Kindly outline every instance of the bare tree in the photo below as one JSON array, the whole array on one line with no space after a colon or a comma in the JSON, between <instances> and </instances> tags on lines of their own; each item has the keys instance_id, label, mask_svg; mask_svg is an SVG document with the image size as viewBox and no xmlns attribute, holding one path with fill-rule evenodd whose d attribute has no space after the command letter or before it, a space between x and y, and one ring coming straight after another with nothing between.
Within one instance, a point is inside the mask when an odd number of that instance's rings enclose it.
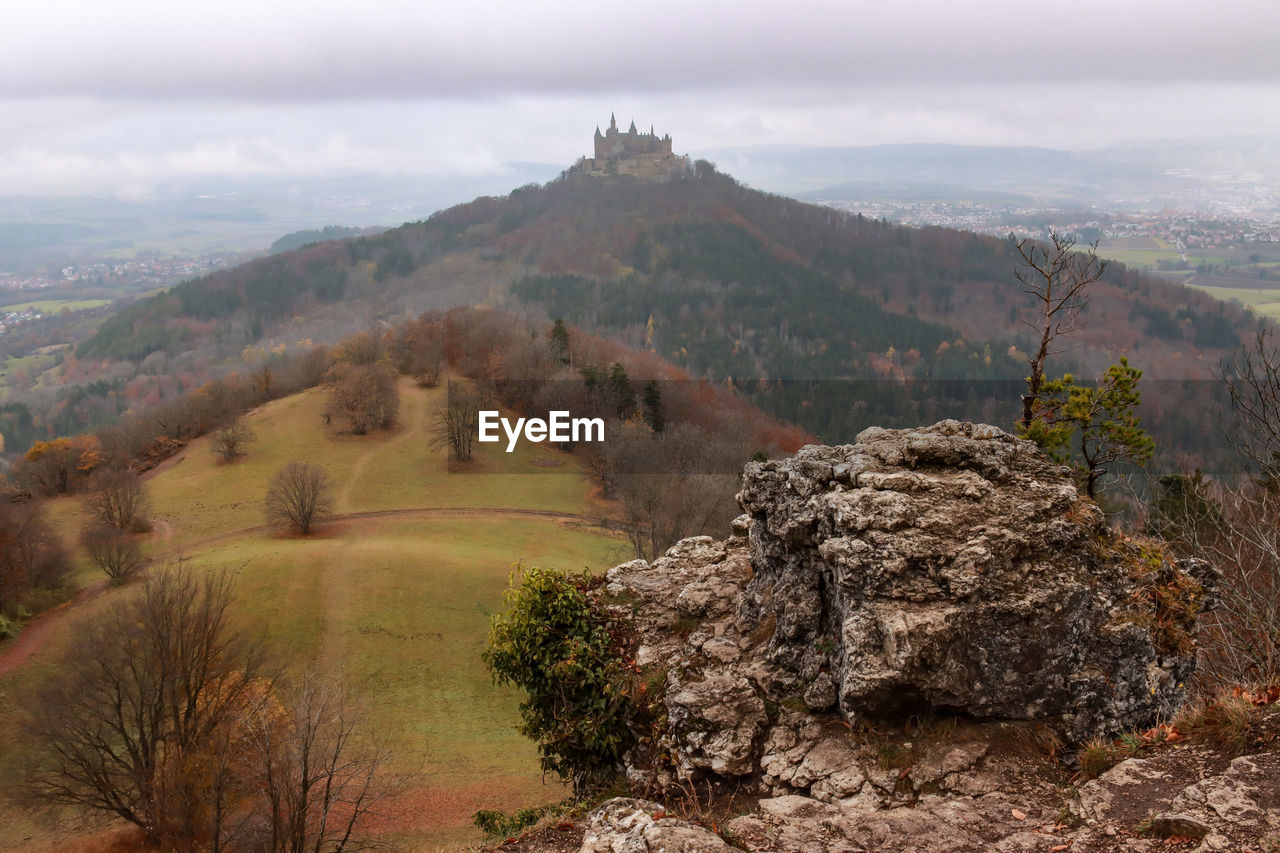
<instances>
[{"instance_id":1,"label":"bare tree","mask_svg":"<svg viewBox=\"0 0 1280 853\"><path fill-rule=\"evenodd\" d=\"M683 422L656 434L640 424L627 424L614 431L604 452L603 476L611 490L621 500L628 534L637 557L653 560L681 538L723 530L736 512L734 496L739 486L738 474L747 454L729 438L712 436L697 426Z\"/></svg>"},{"instance_id":2,"label":"bare tree","mask_svg":"<svg viewBox=\"0 0 1280 853\"><path fill-rule=\"evenodd\" d=\"M1239 453L1257 467L1270 481L1280 481L1280 348L1275 343L1272 328L1259 329L1253 346L1243 346L1239 354L1224 363L1222 372L1237 416L1229 437Z\"/></svg>"},{"instance_id":3,"label":"bare tree","mask_svg":"<svg viewBox=\"0 0 1280 853\"><path fill-rule=\"evenodd\" d=\"M123 530L145 525L148 502L142 481L134 472L119 470L101 470L93 478L94 489L86 499L86 510L98 525Z\"/></svg>"},{"instance_id":4,"label":"bare tree","mask_svg":"<svg viewBox=\"0 0 1280 853\"><path fill-rule=\"evenodd\" d=\"M141 569L145 562L141 549L135 538L128 533L113 527L98 527L86 531L81 537L81 541L91 561L101 569L114 583L122 583L132 577Z\"/></svg>"},{"instance_id":5,"label":"bare tree","mask_svg":"<svg viewBox=\"0 0 1280 853\"><path fill-rule=\"evenodd\" d=\"M294 460L290 462L275 475L268 489L265 504L267 518L270 523L294 527L304 534L309 534L314 524L330 513L332 506L332 485L328 476L321 466Z\"/></svg>"},{"instance_id":6,"label":"bare tree","mask_svg":"<svg viewBox=\"0 0 1280 853\"><path fill-rule=\"evenodd\" d=\"M1051 231L1049 246L1023 238L1014 243L1023 267L1015 270L1015 276L1036 304L1030 314L1021 316L1022 321L1036 332L1039 339L1035 353L1028 360L1030 370L1027 392L1022 398L1021 427L1029 430L1036 413L1036 402L1040 396L1045 374L1045 363L1057 338L1078 328L1080 312L1087 306L1089 287L1101 279L1107 269L1107 262L1098 258L1096 241L1087 252L1077 252L1074 238Z\"/></svg>"},{"instance_id":7,"label":"bare tree","mask_svg":"<svg viewBox=\"0 0 1280 853\"><path fill-rule=\"evenodd\" d=\"M1202 633L1198 678L1216 687L1280 681L1280 496L1259 484L1245 480L1234 485L1194 483L1194 489L1181 489L1172 500L1168 494L1160 508L1160 532L1170 539L1180 553L1208 560L1216 573L1216 606L1200 618Z\"/></svg>"},{"instance_id":8,"label":"bare tree","mask_svg":"<svg viewBox=\"0 0 1280 853\"><path fill-rule=\"evenodd\" d=\"M171 849L220 849L221 827L212 825L217 815L201 808L215 797L206 788L227 780L193 772L217 732L243 717L261 668L259 649L230 628L228 616L233 596L229 579L219 575L197 577L188 570L172 569L151 577L137 596L117 603L80 630L50 684L43 690L27 728L47 760L37 775L35 791L51 800L117 816L140 827L151 843Z\"/></svg>"},{"instance_id":9,"label":"bare tree","mask_svg":"<svg viewBox=\"0 0 1280 853\"><path fill-rule=\"evenodd\" d=\"M396 789L396 782L388 776L389 747L359 725L364 715L343 691L309 673L293 688L279 692L257 705L247 719L246 734L253 753L256 789L263 800L259 812L265 817L257 833L258 848L274 853L336 853L367 849L362 836L375 806Z\"/></svg>"},{"instance_id":10,"label":"bare tree","mask_svg":"<svg viewBox=\"0 0 1280 853\"><path fill-rule=\"evenodd\" d=\"M0 625L4 624L4 617L12 617L26 604L33 590L56 588L71 570L66 553L57 535L45 518L41 504L37 501L14 501L0 497Z\"/></svg>"},{"instance_id":11,"label":"bare tree","mask_svg":"<svg viewBox=\"0 0 1280 853\"><path fill-rule=\"evenodd\" d=\"M437 411L433 447L447 447L453 460L465 461L471 458L473 445L478 435L479 411L495 407L494 396L487 383L470 383L450 380L445 405Z\"/></svg>"},{"instance_id":12,"label":"bare tree","mask_svg":"<svg viewBox=\"0 0 1280 853\"><path fill-rule=\"evenodd\" d=\"M221 456L224 462L232 462L244 454L246 445L256 439L256 434L245 424L237 420L214 433L212 440L212 450Z\"/></svg>"}]
</instances>

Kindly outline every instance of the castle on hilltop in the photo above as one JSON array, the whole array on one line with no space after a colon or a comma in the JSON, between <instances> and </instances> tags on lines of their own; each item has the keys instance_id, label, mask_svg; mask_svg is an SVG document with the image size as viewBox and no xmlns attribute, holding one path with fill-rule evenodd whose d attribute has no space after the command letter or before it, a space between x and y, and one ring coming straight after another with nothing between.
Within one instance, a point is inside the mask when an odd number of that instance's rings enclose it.
<instances>
[{"instance_id":1,"label":"castle on hilltop","mask_svg":"<svg viewBox=\"0 0 1280 853\"><path fill-rule=\"evenodd\" d=\"M609 127L603 134L597 126L594 137L594 157L580 159L578 166L585 174L598 175L618 174L661 180L689 169L688 156L673 155L671 135L658 137L652 128L648 133L639 132L633 120L626 133L619 131L615 116L611 115Z\"/></svg>"}]
</instances>

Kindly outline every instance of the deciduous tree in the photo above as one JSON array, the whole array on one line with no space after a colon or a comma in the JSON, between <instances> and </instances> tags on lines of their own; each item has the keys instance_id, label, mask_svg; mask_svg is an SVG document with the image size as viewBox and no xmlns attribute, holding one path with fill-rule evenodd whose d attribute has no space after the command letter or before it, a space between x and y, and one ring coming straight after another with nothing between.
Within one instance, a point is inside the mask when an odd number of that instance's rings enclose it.
<instances>
[{"instance_id":1,"label":"deciduous tree","mask_svg":"<svg viewBox=\"0 0 1280 853\"><path fill-rule=\"evenodd\" d=\"M331 392L330 413L346 420L351 431L357 435L364 435L372 430L385 429L393 425L399 409L399 393L394 369L389 364L379 363L370 365L340 366L335 369L336 381Z\"/></svg>"},{"instance_id":2,"label":"deciduous tree","mask_svg":"<svg viewBox=\"0 0 1280 853\"><path fill-rule=\"evenodd\" d=\"M39 502L31 500L16 502L0 496L0 620L13 617L26 606L33 591L41 589L55 589L62 583L70 568L66 553L54 531L47 522Z\"/></svg>"},{"instance_id":3,"label":"deciduous tree","mask_svg":"<svg viewBox=\"0 0 1280 853\"><path fill-rule=\"evenodd\" d=\"M321 466L294 460L281 468L273 478L268 489L265 504L267 519L272 523L295 528L305 535L310 533L314 525L332 510L332 485L328 476Z\"/></svg>"},{"instance_id":4,"label":"deciduous tree","mask_svg":"<svg viewBox=\"0 0 1280 853\"><path fill-rule=\"evenodd\" d=\"M97 527L85 531L81 538L81 542L91 561L101 569L113 583L123 583L136 574L143 567L145 560L140 545L133 535L114 527Z\"/></svg>"},{"instance_id":5,"label":"deciduous tree","mask_svg":"<svg viewBox=\"0 0 1280 853\"><path fill-rule=\"evenodd\" d=\"M1027 239L1016 240L1014 246L1021 260L1021 268L1015 270L1015 275L1033 301L1035 307L1019 316L1037 335L1037 347L1028 360L1030 373L1027 379L1027 392L1022 399L1021 428L1029 430L1036 415L1036 402L1041 396L1047 359L1057 338L1078 328L1080 312L1087 306L1089 288L1103 277L1108 264L1096 256L1096 243L1086 252L1076 251L1076 239L1055 232L1050 232L1050 243L1046 245Z\"/></svg>"},{"instance_id":6,"label":"deciduous tree","mask_svg":"<svg viewBox=\"0 0 1280 853\"><path fill-rule=\"evenodd\" d=\"M231 462L244 455L246 445L256 440L256 434L245 424L238 420L213 433L212 450L223 458L223 462Z\"/></svg>"},{"instance_id":7,"label":"deciduous tree","mask_svg":"<svg viewBox=\"0 0 1280 853\"><path fill-rule=\"evenodd\" d=\"M145 523L148 503L143 483L134 472L121 470L106 470L97 472L92 481L92 491L87 498L85 504L86 511L99 526L128 531L136 525L141 526Z\"/></svg>"},{"instance_id":8,"label":"deciduous tree","mask_svg":"<svg viewBox=\"0 0 1280 853\"><path fill-rule=\"evenodd\" d=\"M208 816L183 806L191 789L210 782L178 767L188 758L203 753L213 735L244 715L261 667L259 649L232 629L228 620L233 591L226 576L199 576L176 568L151 577L136 597L118 603L80 629L54 678L43 691L29 725L31 735L47 760L35 780L38 793L51 800L117 816L140 827L151 843L178 849L218 849L217 845L200 846L200 841L219 837L219 827L207 825Z\"/></svg>"}]
</instances>

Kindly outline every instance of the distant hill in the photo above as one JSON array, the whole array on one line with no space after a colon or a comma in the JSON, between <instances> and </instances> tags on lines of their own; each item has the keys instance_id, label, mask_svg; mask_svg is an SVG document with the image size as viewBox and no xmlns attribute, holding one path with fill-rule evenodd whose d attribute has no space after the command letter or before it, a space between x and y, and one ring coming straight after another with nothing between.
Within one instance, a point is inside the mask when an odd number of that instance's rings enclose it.
<instances>
[{"instance_id":1,"label":"distant hill","mask_svg":"<svg viewBox=\"0 0 1280 853\"><path fill-rule=\"evenodd\" d=\"M884 406L901 404L901 382L1014 382L1023 378L1028 343L1017 313L1028 301L1014 277L1015 254L1008 242L949 229L900 227L748 189L702 161L688 178L661 183L567 175L556 181L470 202L379 235L309 246L180 285L116 315L78 349L78 357L140 359L154 352L221 346L234 353L246 344L308 334L320 338L368 322L371 317L463 304L516 302L650 349L696 375L745 383L766 407L836 441L871 418L890 419ZM1257 326L1253 316L1192 290L1115 266L1094 292L1086 327L1073 336L1050 370L1075 369L1090 377L1124 354L1151 379L1209 379L1220 359ZM945 400L973 393L918 389L918 399L902 417L926 420L950 413ZM813 381L874 382L877 392L813 391ZM985 418L1007 424L1009 418L995 408Z\"/></svg>"},{"instance_id":2,"label":"distant hill","mask_svg":"<svg viewBox=\"0 0 1280 853\"><path fill-rule=\"evenodd\" d=\"M377 235L389 229L382 227L364 227L331 225L321 228L296 231L282 237L273 242L269 248L269 254L278 254L300 248L309 244L355 237Z\"/></svg>"},{"instance_id":3,"label":"distant hill","mask_svg":"<svg viewBox=\"0 0 1280 853\"><path fill-rule=\"evenodd\" d=\"M1145 208L1169 206L1203 210L1206 203L1235 200L1255 208L1280 189L1280 182L1271 176L1280 145L1275 139L1210 139L1194 141L1151 142L1088 150L1066 150L1021 146L978 146L931 144L900 144L845 147L797 146L758 146L719 148L697 153L754 186L803 198L840 199L839 188L853 181L877 185L877 198L904 200L917 198L919 185L946 185L949 200L988 200L992 193L1011 193L1032 198L1039 204L1097 205L1111 213Z\"/></svg>"}]
</instances>

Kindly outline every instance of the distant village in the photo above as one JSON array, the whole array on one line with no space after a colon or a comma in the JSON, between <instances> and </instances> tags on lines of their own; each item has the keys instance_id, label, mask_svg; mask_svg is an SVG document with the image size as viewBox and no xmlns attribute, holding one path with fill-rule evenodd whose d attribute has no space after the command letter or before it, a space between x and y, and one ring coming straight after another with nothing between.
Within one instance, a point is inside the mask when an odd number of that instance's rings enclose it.
<instances>
[{"instance_id":1,"label":"distant village","mask_svg":"<svg viewBox=\"0 0 1280 853\"><path fill-rule=\"evenodd\" d=\"M1085 235L1090 239L1149 238L1168 241L1178 252L1214 248L1225 248L1249 243L1280 244L1280 213L1254 213L1224 217L1173 209L1134 213L1087 216L1068 222L1054 216L1071 209L991 205L978 202L833 200L818 203L874 218L914 226L939 226L967 230L995 236L1044 237L1047 233L1046 221L1052 219L1057 230Z\"/></svg>"},{"instance_id":2,"label":"distant village","mask_svg":"<svg viewBox=\"0 0 1280 853\"><path fill-rule=\"evenodd\" d=\"M234 259L223 256L187 257L117 260L97 260L62 267L58 274L20 274L0 271L0 291L27 291L74 285L116 287L124 286L133 289L145 289L150 286L161 286L228 266Z\"/></svg>"}]
</instances>

